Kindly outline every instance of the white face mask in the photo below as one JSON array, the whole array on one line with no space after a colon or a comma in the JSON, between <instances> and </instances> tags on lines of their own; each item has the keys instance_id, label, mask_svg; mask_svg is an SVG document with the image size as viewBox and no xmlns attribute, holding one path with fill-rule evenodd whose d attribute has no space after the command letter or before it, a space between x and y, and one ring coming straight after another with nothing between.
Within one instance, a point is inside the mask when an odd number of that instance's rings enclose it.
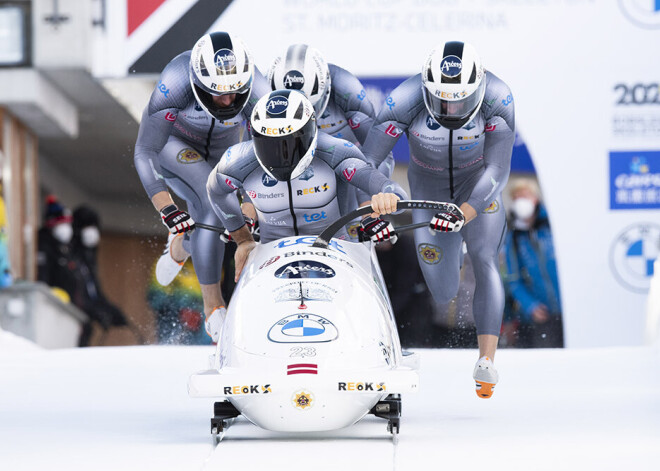
<instances>
[{"instance_id":1,"label":"white face mask","mask_svg":"<svg viewBox=\"0 0 660 471\"><path fill-rule=\"evenodd\" d=\"M54 238L63 244L67 244L71 241L73 234L73 229L71 223L61 223L53 227L52 232Z\"/></svg>"},{"instance_id":2,"label":"white face mask","mask_svg":"<svg viewBox=\"0 0 660 471\"><path fill-rule=\"evenodd\" d=\"M536 204L534 200L524 197L519 197L514 200L512 209L517 219L523 220L527 220L533 216L536 209Z\"/></svg>"},{"instance_id":3,"label":"white face mask","mask_svg":"<svg viewBox=\"0 0 660 471\"><path fill-rule=\"evenodd\" d=\"M90 248L96 247L100 239L100 235L98 227L93 226L88 226L81 230L81 241L84 246Z\"/></svg>"}]
</instances>

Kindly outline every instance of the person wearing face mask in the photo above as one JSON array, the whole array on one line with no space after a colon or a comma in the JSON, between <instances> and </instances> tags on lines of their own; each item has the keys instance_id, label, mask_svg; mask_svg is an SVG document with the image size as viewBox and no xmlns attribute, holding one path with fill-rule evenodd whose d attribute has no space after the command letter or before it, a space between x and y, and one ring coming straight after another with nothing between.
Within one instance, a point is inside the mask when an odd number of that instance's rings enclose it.
<instances>
[{"instance_id":1,"label":"person wearing face mask","mask_svg":"<svg viewBox=\"0 0 660 471\"><path fill-rule=\"evenodd\" d=\"M70 297L75 290L76 283L71 268L73 262L70 243L73 235L72 220L71 212L60 203L54 195L47 196L42 228L38 231L37 279L54 288L59 288L65 291Z\"/></svg>"},{"instance_id":2,"label":"person wearing face mask","mask_svg":"<svg viewBox=\"0 0 660 471\"><path fill-rule=\"evenodd\" d=\"M76 282L76 288L71 295L72 302L89 316L89 321L83 325L83 331L79 340L79 346L88 346L94 322L98 323L106 333L110 327L120 327L129 326L126 318L119 308L108 300L102 290L97 274L97 249L100 238L100 226L98 214L90 208L85 206L79 206L73 213L73 234L71 246L73 263L72 269Z\"/></svg>"},{"instance_id":3,"label":"person wearing face mask","mask_svg":"<svg viewBox=\"0 0 660 471\"><path fill-rule=\"evenodd\" d=\"M504 283L508 295L513 302L513 317L518 326L517 346L526 348L535 347L545 348L563 347L563 332L561 310L561 302L552 235L546 209L540 201L535 183L525 178L515 183L510 190L511 201L510 228L504 248L505 272Z\"/></svg>"}]
</instances>

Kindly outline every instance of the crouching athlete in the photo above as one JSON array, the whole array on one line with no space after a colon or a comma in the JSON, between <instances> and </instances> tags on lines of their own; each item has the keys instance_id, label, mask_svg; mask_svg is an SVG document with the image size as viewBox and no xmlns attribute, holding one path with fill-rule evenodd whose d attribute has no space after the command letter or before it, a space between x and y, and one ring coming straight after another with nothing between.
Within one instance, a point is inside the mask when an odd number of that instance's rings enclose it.
<instances>
[{"instance_id":1,"label":"crouching athlete","mask_svg":"<svg viewBox=\"0 0 660 471\"><path fill-rule=\"evenodd\" d=\"M255 243L242 215L234 192L241 189L249 195L255 207L259 221L261 242L267 242L285 237L301 235L319 235L332 221L354 208L354 197L347 189L352 185L372 196L373 219L364 225L365 235L374 241L388 240L394 233L391 223L379 219L380 215L395 212L398 199L408 199L405 191L397 184L369 165L360 150L350 142L318 132L314 107L304 95L294 90L277 90L259 99L252 113L251 120L252 140L231 146L209 176L207 188L211 205L237 245L235 263L237 280ZM224 319L219 315L209 318L211 332L217 336ZM339 237L349 238L344 229Z\"/></svg>"}]
</instances>

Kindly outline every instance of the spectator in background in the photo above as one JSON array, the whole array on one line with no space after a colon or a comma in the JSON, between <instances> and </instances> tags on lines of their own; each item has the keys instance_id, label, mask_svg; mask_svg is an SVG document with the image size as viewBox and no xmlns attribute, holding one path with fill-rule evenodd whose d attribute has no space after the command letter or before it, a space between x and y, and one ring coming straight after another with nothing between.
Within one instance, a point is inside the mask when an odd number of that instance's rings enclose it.
<instances>
[{"instance_id":1,"label":"spectator in background","mask_svg":"<svg viewBox=\"0 0 660 471\"><path fill-rule=\"evenodd\" d=\"M528 179L523 179L512 185L510 192L511 200L510 228L504 249L505 273L504 281L507 294L512 299L512 311L508 316L519 324L516 346L525 348L536 347L563 347L563 332L560 296L552 236L547 213L540 200L536 184Z\"/></svg>"},{"instance_id":2,"label":"spectator in background","mask_svg":"<svg viewBox=\"0 0 660 471\"><path fill-rule=\"evenodd\" d=\"M93 210L85 206L79 206L73 213L72 263L71 269L75 279L75 289L71 294L72 302L79 308L88 315L89 319L83 326L83 331L80 338L79 346L88 346L94 322L98 323L106 333L110 327L130 326L121 310L107 299L102 290L97 273L97 248L100 238L100 224L98 214ZM139 335L136 331L136 336L141 340Z\"/></svg>"},{"instance_id":3,"label":"spectator in background","mask_svg":"<svg viewBox=\"0 0 660 471\"><path fill-rule=\"evenodd\" d=\"M8 242L8 233L6 214L6 210L3 197L2 196L2 181L0 176L0 289L11 285L13 281L10 268L10 264Z\"/></svg>"},{"instance_id":4,"label":"spectator in background","mask_svg":"<svg viewBox=\"0 0 660 471\"><path fill-rule=\"evenodd\" d=\"M68 209L61 205L54 195L47 196L42 228L38 232L37 276L38 280L44 282L52 288L63 290L71 298L76 288L76 280L72 271L73 261L70 243L73 236L72 218L71 213Z\"/></svg>"}]
</instances>

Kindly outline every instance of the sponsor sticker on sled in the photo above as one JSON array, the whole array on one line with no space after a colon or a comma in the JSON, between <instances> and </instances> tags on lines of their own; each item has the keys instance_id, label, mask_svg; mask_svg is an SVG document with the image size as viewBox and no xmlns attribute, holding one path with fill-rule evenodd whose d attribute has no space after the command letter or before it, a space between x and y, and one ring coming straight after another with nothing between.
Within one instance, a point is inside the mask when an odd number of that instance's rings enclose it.
<instances>
[{"instance_id":1,"label":"sponsor sticker on sled","mask_svg":"<svg viewBox=\"0 0 660 471\"><path fill-rule=\"evenodd\" d=\"M322 263L309 260L299 260L287 264L279 268L275 273L275 277L285 279L319 278L330 278L335 276L335 271L330 267Z\"/></svg>"},{"instance_id":2,"label":"sponsor sticker on sled","mask_svg":"<svg viewBox=\"0 0 660 471\"><path fill-rule=\"evenodd\" d=\"M321 316L313 314L306 313L304 314L294 314L281 319L271 327L268 333L268 339L273 342L278 343L317 343L333 341L338 337L338 331L335 325L327 319Z\"/></svg>"}]
</instances>

